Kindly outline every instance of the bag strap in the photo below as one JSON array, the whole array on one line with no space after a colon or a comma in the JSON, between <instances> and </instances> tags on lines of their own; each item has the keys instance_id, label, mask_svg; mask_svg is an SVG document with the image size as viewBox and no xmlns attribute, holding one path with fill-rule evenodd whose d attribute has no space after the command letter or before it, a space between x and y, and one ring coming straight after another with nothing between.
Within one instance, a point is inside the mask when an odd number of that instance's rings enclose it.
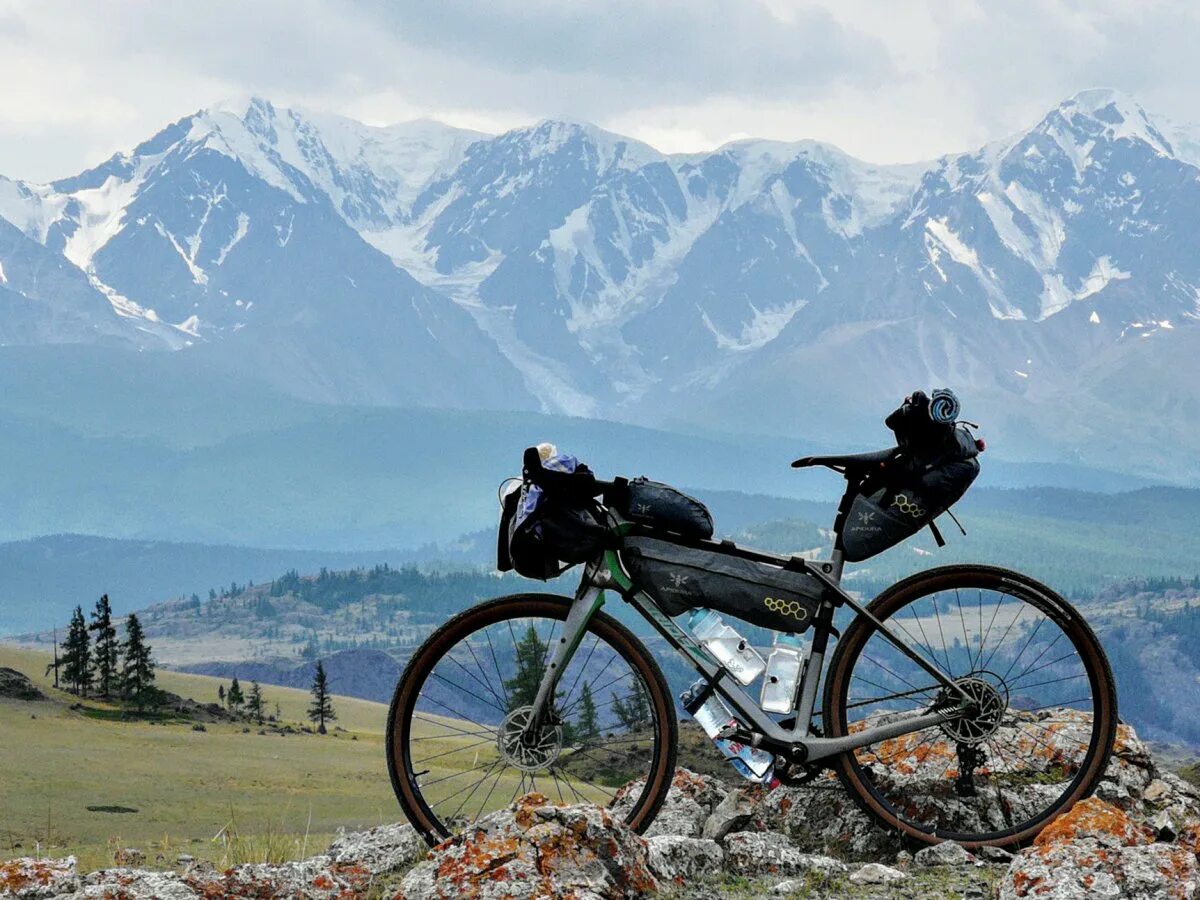
<instances>
[{"instance_id":1,"label":"bag strap","mask_svg":"<svg viewBox=\"0 0 1200 900\"><path fill-rule=\"evenodd\" d=\"M943 549L946 545L946 542L942 534L938 528L935 521L931 520L928 526L933 536L938 547Z\"/></svg>"}]
</instances>

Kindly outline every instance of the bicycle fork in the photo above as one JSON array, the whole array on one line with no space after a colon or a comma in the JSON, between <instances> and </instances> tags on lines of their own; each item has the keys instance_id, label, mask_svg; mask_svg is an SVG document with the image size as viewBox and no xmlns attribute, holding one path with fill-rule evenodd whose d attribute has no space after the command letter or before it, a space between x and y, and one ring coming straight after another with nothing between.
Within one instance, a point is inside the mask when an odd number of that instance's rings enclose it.
<instances>
[{"instance_id":1,"label":"bicycle fork","mask_svg":"<svg viewBox=\"0 0 1200 900\"><path fill-rule=\"evenodd\" d=\"M553 706L553 698L562 674L582 640L592 618L605 602L603 589L592 584L590 579L585 577L576 595L563 627L549 664L544 673L523 735L531 739L538 734L543 724L547 710Z\"/></svg>"}]
</instances>

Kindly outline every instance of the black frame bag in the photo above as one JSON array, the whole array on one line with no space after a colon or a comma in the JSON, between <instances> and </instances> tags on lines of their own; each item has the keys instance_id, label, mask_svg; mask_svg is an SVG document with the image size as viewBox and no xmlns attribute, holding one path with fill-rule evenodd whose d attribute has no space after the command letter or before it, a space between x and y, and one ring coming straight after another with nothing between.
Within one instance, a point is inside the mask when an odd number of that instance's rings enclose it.
<instances>
[{"instance_id":1,"label":"black frame bag","mask_svg":"<svg viewBox=\"0 0 1200 900\"><path fill-rule=\"evenodd\" d=\"M677 616L694 608L711 608L772 630L798 633L806 629L818 610L825 590L818 578L802 571L794 571L750 551L720 544L695 547L653 537L631 536L624 540L621 559L636 588L650 594L668 616Z\"/></svg>"}]
</instances>

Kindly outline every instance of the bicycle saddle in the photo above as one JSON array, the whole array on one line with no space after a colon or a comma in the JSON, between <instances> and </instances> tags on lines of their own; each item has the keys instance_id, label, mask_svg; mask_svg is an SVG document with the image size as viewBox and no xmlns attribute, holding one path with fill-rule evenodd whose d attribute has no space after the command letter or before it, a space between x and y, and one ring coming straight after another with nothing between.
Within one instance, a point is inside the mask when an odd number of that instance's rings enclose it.
<instances>
[{"instance_id":1,"label":"bicycle saddle","mask_svg":"<svg viewBox=\"0 0 1200 900\"><path fill-rule=\"evenodd\" d=\"M795 468L818 466L824 466L834 468L863 467L890 460L897 453L897 448L893 447L876 451L854 454L802 457L792 462L791 466Z\"/></svg>"}]
</instances>

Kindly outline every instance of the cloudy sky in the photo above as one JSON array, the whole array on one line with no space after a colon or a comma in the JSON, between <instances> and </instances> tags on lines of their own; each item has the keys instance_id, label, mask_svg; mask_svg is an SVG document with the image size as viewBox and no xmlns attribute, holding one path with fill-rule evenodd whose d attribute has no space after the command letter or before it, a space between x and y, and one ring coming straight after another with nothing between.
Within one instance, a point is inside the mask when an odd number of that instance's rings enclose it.
<instances>
[{"instance_id":1,"label":"cloudy sky","mask_svg":"<svg viewBox=\"0 0 1200 900\"><path fill-rule=\"evenodd\" d=\"M862 158L880 162L911 161L979 145L1032 123L1049 107L1086 86L1116 87L1135 95L1150 111L1200 123L1200 94L1193 49L1200 45L1200 5L1186 0L956 0L952 3L905 0L427 0L209 0L199 4L150 0L0 0L0 174L37 180L71 174L147 137L167 122L220 100L257 94L276 102L338 112L377 124L427 116L492 132L557 115L588 120L670 151L705 149L742 136L827 140Z\"/></svg>"}]
</instances>

